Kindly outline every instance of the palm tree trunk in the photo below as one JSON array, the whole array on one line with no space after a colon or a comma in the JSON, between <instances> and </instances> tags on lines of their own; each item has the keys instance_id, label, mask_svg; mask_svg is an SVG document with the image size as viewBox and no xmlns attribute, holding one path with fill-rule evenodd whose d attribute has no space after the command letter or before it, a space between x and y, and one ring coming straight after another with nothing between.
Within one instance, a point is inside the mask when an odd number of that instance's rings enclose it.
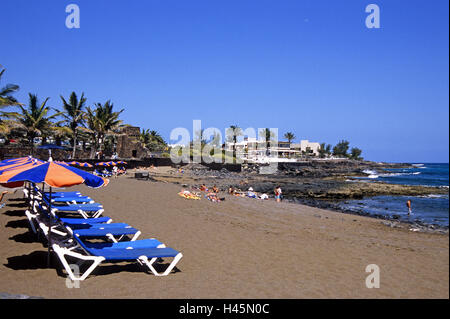
<instances>
[{"instance_id":1,"label":"palm tree trunk","mask_svg":"<svg viewBox=\"0 0 450 319\"><path fill-rule=\"evenodd\" d=\"M72 159L75 159L76 150L77 142L77 134L74 134L73 142L73 146Z\"/></svg>"},{"instance_id":2,"label":"palm tree trunk","mask_svg":"<svg viewBox=\"0 0 450 319\"><path fill-rule=\"evenodd\" d=\"M34 137L32 136L28 138L30 146L30 155L33 156L34 156Z\"/></svg>"}]
</instances>

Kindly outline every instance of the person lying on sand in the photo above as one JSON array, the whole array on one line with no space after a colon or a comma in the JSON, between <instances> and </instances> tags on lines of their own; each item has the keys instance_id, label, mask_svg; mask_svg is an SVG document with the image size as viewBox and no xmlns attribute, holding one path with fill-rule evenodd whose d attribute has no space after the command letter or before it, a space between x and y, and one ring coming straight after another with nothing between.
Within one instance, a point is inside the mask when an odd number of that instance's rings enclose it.
<instances>
[{"instance_id":1,"label":"person lying on sand","mask_svg":"<svg viewBox=\"0 0 450 319\"><path fill-rule=\"evenodd\" d=\"M265 194L261 194L259 197L260 199L265 200L269 198L269 196L268 195L264 193Z\"/></svg>"},{"instance_id":2,"label":"person lying on sand","mask_svg":"<svg viewBox=\"0 0 450 319\"><path fill-rule=\"evenodd\" d=\"M206 197L206 198L211 201L215 202L219 202L225 200L225 198L220 198L216 195L218 194L214 192L210 192L204 196Z\"/></svg>"},{"instance_id":3,"label":"person lying on sand","mask_svg":"<svg viewBox=\"0 0 450 319\"><path fill-rule=\"evenodd\" d=\"M203 191L208 191L208 190L205 184L203 184L200 186L200 190Z\"/></svg>"},{"instance_id":4,"label":"person lying on sand","mask_svg":"<svg viewBox=\"0 0 450 319\"><path fill-rule=\"evenodd\" d=\"M252 187L251 186L248 190L247 195L247 197L253 198L257 198L257 196L255 192L254 192Z\"/></svg>"}]
</instances>

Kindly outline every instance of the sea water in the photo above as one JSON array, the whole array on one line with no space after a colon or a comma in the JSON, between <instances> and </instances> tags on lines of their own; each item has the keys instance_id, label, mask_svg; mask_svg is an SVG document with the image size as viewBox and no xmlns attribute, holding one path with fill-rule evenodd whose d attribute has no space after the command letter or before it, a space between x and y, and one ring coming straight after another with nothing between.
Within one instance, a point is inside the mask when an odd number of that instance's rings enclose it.
<instances>
[{"instance_id":1,"label":"sea water","mask_svg":"<svg viewBox=\"0 0 450 319\"><path fill-rule=\"evenodd\" d=\"M348 200L340 203L339 207L344 210L358 212L363 212L370 215L392 217L405 221L420 222L430 224L434 224L445 227L449 227L449 198L448 193L444 195L440 194L435 194L423 196L381 196L369 197L359 200ZM381 181L387 183L409 185L436 186L449 190L449 163L414 163L412 168L389 169L388 172L380 173L376 171L365 171L368 176L360 179L368 181ZM411 200L412 214L408 216L408 209L406 205L407 200Z\"/></svg>"}]
</instances>

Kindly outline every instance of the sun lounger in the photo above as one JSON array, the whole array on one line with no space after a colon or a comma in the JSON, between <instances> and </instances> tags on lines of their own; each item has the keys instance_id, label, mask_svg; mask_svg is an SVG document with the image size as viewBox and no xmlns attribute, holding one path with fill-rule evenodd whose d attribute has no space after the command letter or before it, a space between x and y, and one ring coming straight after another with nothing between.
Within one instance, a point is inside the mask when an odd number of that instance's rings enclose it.
<instances>
[{"instance_id":1,"label":"sun lounger","mask_svg":"<svg viewBox=\"0 0 450 319\"><path fill-rule=\"evenodd\" d=\"M145 266L156 276L165 276L169 274L182 257L181 253L172 248L142 248L130 249L92 248L85 245L80 239L78 243L82 249L82 253L76 252L75 249L62 246L55 242L52 247L62 264L71 279L75 281L85 280L100 263L104 261L108 262L127 261L132 261L136 260L140 265ZM82 275L78 276L75 275L66 257L74 258L81 262L92 262L89 268ZM164 272L160 273L153 267L154 262L160 258L173 258L172 262Z\"/></svg>"},{"instance_id":2,"label":"sun lounger","mask_svg":"<svg viewBox=\"0 0 450 319\"><path fill-rule=\"evenodd\" d=\"M97 203L91 204L82 204L60 205L56 205L52 203L51 208L51 213L55 215L56 213L73 212L71 213L77 212L84 218L93 218L100 217L104 210L102 205ZM49 206L48 202L46 202L46 206ZM44 209L46 207L40 206Z\"/></svg>"},{"instance_id":3,"label":"sun lounger","mask_svg":"<svg viewBox=\"0 0 450 319\"><path fill-rule=\"evenodd\" d=\"M95 202L94 200L89 197L85 196L73 196L71 197L68 196L64 197L57 197L53 198L52 196L51 200L52 204L54 203L58 204L62 203L67 205L76 204L94 204ZM48 197L46 197L46 200L48 201L51 199Z\"/></svg>"},{"instance_id":4,"label":"sun lounger","mask_svg":"<svg viewBox=\"0 0 450 319\"><path fill-rule=\"evenodd\" d=\"M129 241L134 241L140 236L141 232L135 228L125 224L127 226L121 225L117 226L117 227L113 224L100 224L104 227L94 227L77 229L73 229L69 226L65 228L74 236L79 237L102 238L107 238L113 242L118 242L122 240L125 236L130 235L134 236Z\"/></svg>"},{"instance_id":5,"label":"sun lounger","mask_svg":"<svg viewBox=\"0 0 450 319\"><path fill-rule=\"evenodd\" d=\"M104 216L103 217L91 218L86 219L84 218L65 218L63 217L58 219L63 223L66 224L90 224L105 223L107 224L112 222L112 220L110 217Z\"/></svg>"}]
</instances>

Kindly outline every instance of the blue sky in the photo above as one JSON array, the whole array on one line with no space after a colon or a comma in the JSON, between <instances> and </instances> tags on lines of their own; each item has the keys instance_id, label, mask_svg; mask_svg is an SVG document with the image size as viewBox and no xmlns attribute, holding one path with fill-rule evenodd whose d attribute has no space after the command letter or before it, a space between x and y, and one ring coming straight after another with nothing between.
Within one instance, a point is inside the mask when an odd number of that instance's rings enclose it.
<instances>
[{"instance_id":1,"label":"blue sky","mask_svg":"<svg viewBox=\"0 0 450 319\"><path fill-rule=\"evenodd\" d=\"M102 0L42 1L2 0L0 64L8 68L0 84L15 83L22 87L16 97L26 103L28 92L37 93L40 98L50 97L49 106L61 106L60 93L66 97L73 91L86 93L89 105L111 99L116 108L125 108L122 119L127 123L156 130L167 140L174 127L185 127L192 131L192 120L201 119L203 128L216 127L223 131L230 125L236 124L243 128L277 127L281 135L290 130L300 139L336 144L341 139L348 139L351 145L361 148L366 159L378 161L448 162L449 124L449 35L448 0L421 1L331 0L302 1L294 0L182 0L110 1ZM365 28L365 6L373 2L380 7L381 29ZM81 26L78 30L65 28L66 6L71 3L79 5Z\"/></svg>"}]
</instances>

